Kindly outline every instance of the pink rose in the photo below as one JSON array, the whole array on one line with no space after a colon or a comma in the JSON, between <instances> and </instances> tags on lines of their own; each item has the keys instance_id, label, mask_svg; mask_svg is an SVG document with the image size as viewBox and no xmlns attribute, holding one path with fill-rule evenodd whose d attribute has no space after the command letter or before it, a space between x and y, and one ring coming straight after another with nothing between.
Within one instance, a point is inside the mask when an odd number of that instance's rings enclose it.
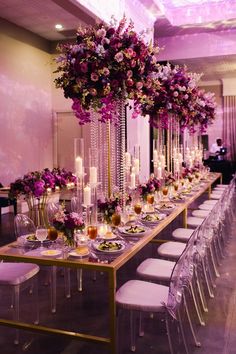
<instances>
[{"instance_id":1,"label":"pink rose","mask_svg":"<svg viewBox=\"0 0 236 354\"><path fill-rule=\"evenodd\" d=\"M97 37L102 38L100 37L105 37L106 33L106 30L103 28L102 28L98 30L97 31L96 33Z\"/></svg>"},{"instance_id":2,"label":"pink rose","mask_svg":"<svg viewBox=\"0 0 236 354\"><path fill-rule=\"evenodd\" d=\"M118 52L115 56L116 57L114 57L117 62L119 62L123 61L123 59L124 57L122 52Z\"/></svg>"},{"instance_id":3,"label":"pink rose","mask_svg":"<svg viewBox=\"0 0 236 354\"><path fill-rule=\"evenodd\" d=\"M127 77L130 78L134 75L133 74L132 70L128 70L127 73Z\"/></svg>"},{"instance_id":4,"label":"pink rose","mask_svg":"<svg viewBox=\"0 0 236 354\"><path fill-rule=\"evenodd\" d=\"M173 95L174 97L178 97L179 93L176 91L174 91Z\"/></svg>"},{"instance_id":5,"label":"pink rose","mask_svg":"<svg viewBox=\"0 0 236 354\"><path fill-rule=\"evenodd\" d=\"M97 90L95 88L91 88L90 91L89 91L92 96L96 96L97 94Z\"/></svg>"},{"instance_id":6,"label":"pink rose","mask_svg":"<svg viewBox=\"0 0 236 354\"><path fill-rule=\"evenodd\" d=\"M127 79L126 82L127 86L131 87L131 85L132 87L134 83L132 79L130 78L131 79Z\"/></svg>"},{"instance_id":7,"label":"pink rose","mask_svg":"<svg viewBox=\"0 0 236 354\"><path fill-rule=\"evenodd\" d=\"M95 82L98 81L99 77L96 73L92 73L91 76L91 80Z\"/></svg>"},{"instance_id":8,"label":"pink rose","mask_svg":"<svg viewBox=\"0 0 236 354\"><path fill-rule=\"evenodd\" d=\"M141 82L137 82L136 84L136 88L139 90L141 90L143 86L143 83Z\"/></svg>"},{"instance_id":9,"label":"pink rose","mask_svg":"<svg viewBox=\"0 0 236 354\"><path fill-rule=\"evenodd\" d=\"M109 69L106 67L104 68L103 69L103 74L106 76L108 76L110 73Z\"/></svg>"},{"instance_id":10,"label":"pink rose","mask_svg":"<svg viewBox=\"0 0 236 354\"><path fill-rule=\"evenodd\" d=\"M130 63L130 64L133 69L136 65L136 60L132 59Z\"/></svg>"}]
</instances>

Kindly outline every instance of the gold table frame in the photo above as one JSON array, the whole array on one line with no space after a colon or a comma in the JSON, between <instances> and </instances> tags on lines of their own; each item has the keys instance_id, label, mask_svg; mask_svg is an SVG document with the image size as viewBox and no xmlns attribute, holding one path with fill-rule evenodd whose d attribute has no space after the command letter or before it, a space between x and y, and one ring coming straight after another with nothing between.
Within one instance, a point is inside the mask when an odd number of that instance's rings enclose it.
<instances>
[{"instance_id":1,"label":"gold table frame","mask_svg":"<svg viewBox=\"0 0 236 354\"><path fill-rule=\"evenodd\" d=\"M98 263L94 263L86 261L80 262L73 261L69 259L48 259L40 257L27 256L27 253L22 255L16 254L12 254L12 249L16 243L16 242L6 245L0 248L0 259L7 261L15 261L37 263L35 264L41 265L89 269L93 271L108 272L109 298L109 318L110 324L109 333L109 337L103 337L59 329L38 325L29 324L24 322L17 322L13 320L0 319L0 325L17 328L34 332L64 336L69 337L74 340L86 341L108 345L112 354L117 354L116 343L116 304L115 300L116 286L116 274L119 269L145 246L150 242L161 242L158 239L154 240L157 235L178 216L181 214L183 215L183 223L184 227L187 227L187 218L188 206L206 192L210 196L212 184L219 179L222 184L222 173L211 173L210 181L206 181L204 187L190 196L176 208L150 232L142 237L140 240L109 264Z\"/></svg>"}]
</instances>

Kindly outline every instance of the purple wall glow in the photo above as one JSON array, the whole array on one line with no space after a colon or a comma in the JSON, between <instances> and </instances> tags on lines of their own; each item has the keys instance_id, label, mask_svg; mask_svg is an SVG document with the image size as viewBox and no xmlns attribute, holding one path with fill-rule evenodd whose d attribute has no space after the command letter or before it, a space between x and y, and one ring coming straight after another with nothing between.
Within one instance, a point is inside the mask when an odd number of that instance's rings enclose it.
<instances>
[{"instance_id":1,"label":"purple wall glow","mask_svg":"<svg viewBox=\"0 0 236 354\"><path fill-rule=\"evenodd\" d=\"M32 46L16 40L10 37L2 35L0 43L0 52L1 50L0 65L1 69L0 76L0 104L1 108L0 113L0 182L5 185L29 171L52 166L52 133L51 100L51 76L50 55Z\"/></svg>"}]
</instances>

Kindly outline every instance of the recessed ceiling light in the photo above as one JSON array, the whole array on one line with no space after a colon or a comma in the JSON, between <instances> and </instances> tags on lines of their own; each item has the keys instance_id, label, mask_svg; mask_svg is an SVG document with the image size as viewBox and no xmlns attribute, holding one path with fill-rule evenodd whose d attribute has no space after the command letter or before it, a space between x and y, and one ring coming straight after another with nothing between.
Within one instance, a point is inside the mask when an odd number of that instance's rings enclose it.
<instances>
[{"instance_id":1,"label":"recessed ceiling light","mask_svg":"<svg viewBox=\"0 0 236 354\"><path fill-rule=\"evenodd\" d=\"M60 24L56 24L55 27L58 31L59 30L63 29L63 26Z\"/></svg>"}]
</instances>

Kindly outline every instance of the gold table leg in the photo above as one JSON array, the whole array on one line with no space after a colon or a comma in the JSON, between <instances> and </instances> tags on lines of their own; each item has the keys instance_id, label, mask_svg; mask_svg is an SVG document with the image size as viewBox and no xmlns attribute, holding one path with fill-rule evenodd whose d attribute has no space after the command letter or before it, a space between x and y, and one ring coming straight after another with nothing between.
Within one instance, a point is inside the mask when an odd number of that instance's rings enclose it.
<instances>
[{"instance_id":1,"label":"gold table leg","mask_svg":"<svg viewBox=\"0 0 236 354\"><path fill-rule=\"evenodd\" d=\"M187 228L187 216L188 210L186 207L183 211L183 227L186 228Z\"/></svg>"}]
</instances>

